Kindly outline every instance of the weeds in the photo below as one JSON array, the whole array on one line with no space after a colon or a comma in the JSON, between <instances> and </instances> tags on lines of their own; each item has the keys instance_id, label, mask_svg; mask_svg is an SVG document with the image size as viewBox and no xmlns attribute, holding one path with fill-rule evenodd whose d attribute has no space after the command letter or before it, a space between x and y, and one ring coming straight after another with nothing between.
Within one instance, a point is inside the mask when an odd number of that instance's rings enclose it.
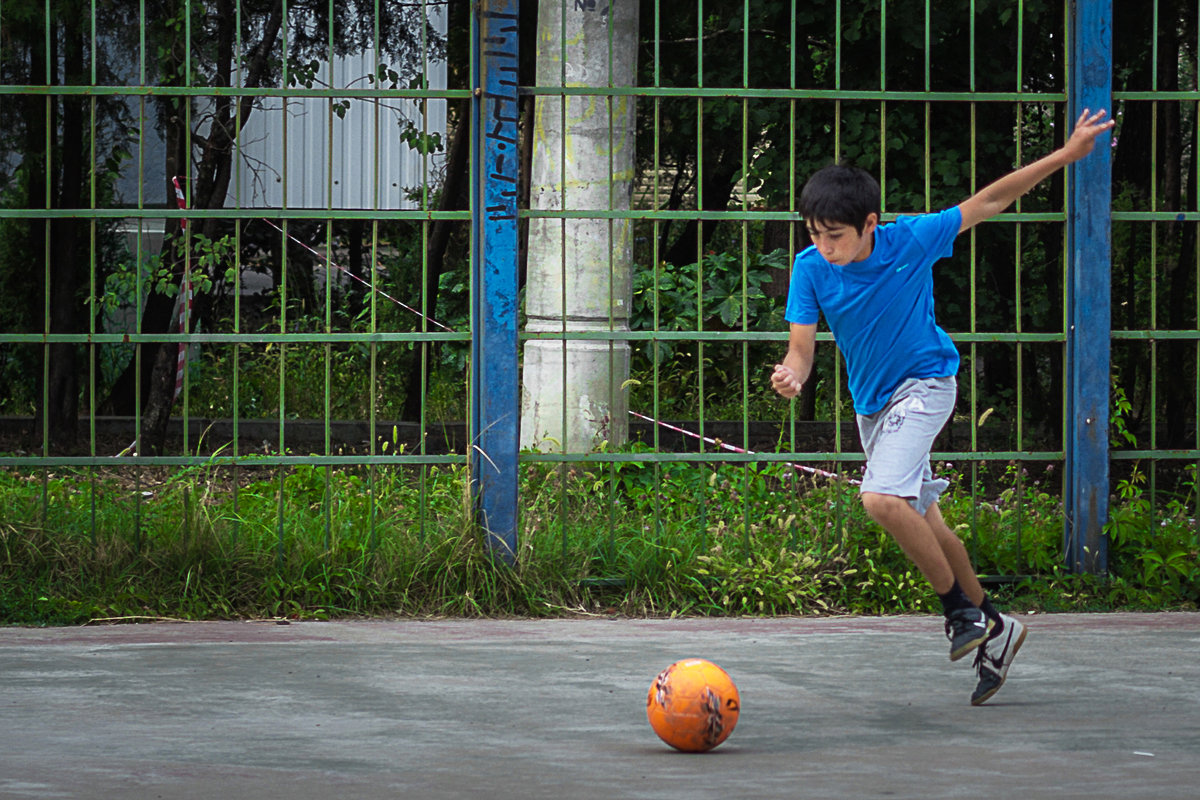
<instances>
[{"instance_id":1,"label":"weeds","mask_svg":"<svg viewBox=\"0 0 1200 800\"><path fill-rule=\"evenodd\" d=\"M207 465L164 475L105 472L0 472L0 621L21 624L66 624L102 619L277 617L323 619L367 615L543 616L575 613L641 615L894 613L934 611L937 599L891 540L867 519L849 483L803 477L784 464L754 465L628 462L604 465L530 464L523 465L521 537L516 567L499 566L479 540L465 502L467 476L463 466L232 468ZM1145 474L1136 469L1119 486L1110 521L1109 576L1075 576L1061 568L1062 508L1045 484L1053 473L1033 477L1011 464L989 487L958 478L941 502L945 516L967 540L983 573L1009 579L996 591L1021 609L1195 608L1200 601L1200 564L1193 512L1195 471L1190 469L1180 495L1147 494Z\"/></svg>"}]
</instances>

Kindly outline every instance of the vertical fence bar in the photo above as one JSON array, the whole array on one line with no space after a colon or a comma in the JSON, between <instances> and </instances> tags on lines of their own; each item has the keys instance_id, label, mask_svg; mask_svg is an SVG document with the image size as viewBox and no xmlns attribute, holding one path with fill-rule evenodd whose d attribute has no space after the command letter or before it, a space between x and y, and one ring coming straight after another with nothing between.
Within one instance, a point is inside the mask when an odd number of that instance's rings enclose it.
<instances>
[{"instance_id":1,"label":"vertical fence bar","mask_svg":"<svg viewBox=\"0 0 1200 800\"><path fill-rule=\"evenodd\" d=\"M1111 164L1108 135L1096 142L1096 152L1070 167L1068 233L1070 245L1067 347L1068 368L1065 550L1067 566L1075 572L1101 573L1107 569L1107 548L1103 530L1108 514L1109 469L1108 436L1110 357L1111 207ZM1071 69L1068 90L1068 131L1083 109L1112 109L1112 0L1096 0L1071 5L1070 32Z\"/></svg>"},{"instance_id":2,"label":"vertical fence bar","mask_svg":"<svg viewBox=\"0 0 1200 800\"><path fill-rule=\"evenodd\" d=\"M517 463L519 443L519 390L517 309L518 247L517 208L519 159L518 50L518 0L485 0L478 7L474 43L476 58L473 107L474 125L473 141L472 266L474 284L472 318L471 414L472 424L471 476L478 517L490 552L510 564L515 561L517 542Z\"/></svg>"}]
</instances>

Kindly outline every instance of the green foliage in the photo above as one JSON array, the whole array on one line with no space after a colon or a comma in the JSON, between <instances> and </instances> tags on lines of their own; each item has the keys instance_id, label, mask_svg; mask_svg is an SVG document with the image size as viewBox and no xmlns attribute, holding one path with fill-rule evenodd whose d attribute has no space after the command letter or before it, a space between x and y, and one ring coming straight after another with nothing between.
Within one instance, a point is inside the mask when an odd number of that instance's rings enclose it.
<instances>
[{"instance_id":1,"label":"green foliage","mask_svg":"<svg viewBox=\"0 0 1200 800\"><path fill-rule=\"evenodd\" d=\"M176 259L188 265L188 271L194 295L209 293L214 289L214 275L223 275L226 282L230 284L234 280L235 239L229 234L214 240L199 233L193 233L186 237L170 239L175 254L165 260L163 255L157 254L146 257L139 273L132 254L128 254L105 279L103 291L94 303L100 312L112 313L122 308L134 306L140 288L143 300L150 290L170 296L178 295L182 280L172 272L169 262Z\"/></svg>"},{"instance_id":2,"label":"green foliage","mask_svg":"<svg viewBox=\"0 0 1200 800\"><path fill-rule=\"evenodd\" d=\"M1194 513L1196 465L1186 466L1183 495L1168 496L1165 505L1146 492L1146 474L1135 465L1130 476L1118 482L1117 493L1120 502L1111 512L1108 526L1110 571L1120 586L1140 588L1129 594L1150 607L1173 604L1184 601L1200 605L1200 540L1197 536Z\"/></svg>"},{"instance_id":3,"label":"green foliage","mask_svg":"<svg viewBox=\"0 0 1200 800\"><path fill-rule=\"evenodd\" d=\"M1132 405L1123 388L1113 379L1110 401L1110 446L1116 448L1124 446L1137 447L1137 436L1129 430L1127 421L1132 411Z\"/></svg>"},{"instance_id":4,"label":"green foliage","mask_svg":"<svg viewBox=\"0 0 1200 800\"><path fill-rule=\"evenodd\" d=\"M975 488L974 497L969 492L954 492L944 498L941 504L945 517L955 523L960 535L968 536L981 574L999 576L1040 575L1051 571L1062 560L1061 547L1064 523L1060 500L1051 493L1056 470L1054 465L1047 465L1039 476L1032 476L1026 466L1013 462L1004 466L1003 473L993 481L981 474ZM954 486L968 485L970 480L947 469ZM988 498L987 483L997 486L997 490Z\"/></svg>"},{"instance_id":5,"label":"green foliage","mask_svg":"<svg viewBox=\"0 0 1200 800\"><path fill-rule=\"evenodd\" d=\"M753 253L740 257L724 252L708 253L699 263L682 266L660 263L656 269L641 268L634 270L630 325L633 330L688 331L785 331L784 298L767 296L765 289L777 271L787 269L791 259L783 249L764 255ZM671 380L658 384L660 408L666 416L695 414L702 385L707 415L741 418L743 389L770 416L776 415L777 403L760 368L780 356L781 343L695 342L666 340L647 344L636 351L630 374L637 381L630 400L633 407L653 407L654 374L669 375ZM751 370L749 385L743 383L743 366Z\"/></svg>"},{"instance_id":6,"label":"green foliage","mask_svg":"<svg viewBox=\"0 0 1200 800\"><path fill-rule=\"evenodd\" d=\"M362 297L358 284L331 284L329 295L319 286L309 298L290 291L285 315L278 293L262 299L241 298L240 330L295 334L336 332L364 335L364 340L326 345L317 343L206 345L199 360L189 366L189 414L232 417L235 395L241 417L275 417L282 407L287 418L324 418L327 408L331 419L369 419L372 409L383 418L403 419L407 395L423 387L410 385L415 368L429 377L424 392L427 421L461 421L465 416L465 377L470 341L440 342L424 346L411 342L370 342L367 335L381 331L416 332L470 329L467 264L454 258L440 275L437 308L428 309L413 298L428 279L421 224L379 223L372 232L380 268L375 279L379 295ZM215 330L234 330L232 295L220 293L229 288L233 276L227 273L225 284L214 286ZM226 256L213 264L233 264L232 254L220 250L226 236L209 245L213 253ZM411 308L389 301L389 297L410 299ZM437 322L422 322L422 311Z\"/></svg>"},{"instance_id":7,"label":"green foliage","mask_svg":"<svg viewBox=\"0 0 1200 800\"><path fill-rule=\"evenodd\" d=\"M746 615L937 612L937 599L891 539L865 517L852 484L803 477L790 466L635 462L596 465L530 463L522 466L522 530L516 568L497 567L470 523L469 477L461 465L394 467L195 467L173 473L74 472L0 472L0 504L11 512L0 526L0 622L27 624L79 623L94 619L283 617L314 618L401 614L502 615L620 614L643 615ZM1109 576L1070 575L1061 566L1062 507L1043 482L1011 464L990 490L958 484L942 498L944 512L977 555L981 573L1016 580L993 590L1007 606L1023 610L1194 609L1200 602L1200 554L1189 509L1195 501L1193 489L1154 508L1139 472L1123 484L1112 514Z\"/></svg>"},{"instance_id":8,"label":"green foliage","mask_svg":"<svg viewBox=\"0 0 1200 800\"><path fill-rule=\"evenodd\" d=\"M653 330L657 319L659 330L779 330L784 324L781 298L768 297L763 288L773 280L771 270L787 270L791 259L785 251L777 250L769 254L747 254L744 260L730 253L708 253L699 263L682 266L662 264L656 269L641 268L635 271L633 289L634 301L630 326L638 330ZM672 352L668 343L659 352L660 359L669 358Z\"/></svg>"}]
</instances>

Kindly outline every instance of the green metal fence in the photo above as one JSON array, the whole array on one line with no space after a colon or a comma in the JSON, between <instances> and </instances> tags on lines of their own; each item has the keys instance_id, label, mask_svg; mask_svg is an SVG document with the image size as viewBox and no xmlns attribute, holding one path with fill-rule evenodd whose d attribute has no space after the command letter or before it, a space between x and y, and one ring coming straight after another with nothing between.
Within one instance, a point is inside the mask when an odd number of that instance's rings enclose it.
<instances>
[{"instance_id":1,"label":"green metal fence","mask_svg":"<svg viewBox=\"0 0 1200 800\"><path fill-rule=\"evenodd\" d=\"M626 537L651 538L667 553L684 537L727 548L765 535L834 541L859 521L853 482L861 463L843 372L830 336L821 334L812 391L792 404L772 396L766 376L787 342L782 307L791 256L808 243L794 209L806 174L833 159L851 159L880 177L886 218L945 207L1058 145L1082 106L1110 105L1119 121L1110 160L1057 177L961 241L936 273L939 319L962 351L959 408L934 457L957 475L964 532L989 572L1011 576L1044 570L1028 541L1048 536L1038 497L1064 498L1067 560L1090 568L1111 492L1147 505L1137 524L1193 524L1191 481L1200 450L1196 197L1197 21L1183 4L1020 2L701 2L679 8L648 0L633 10L590 1L533 4L154 2L0 7L3 117L0 368L8 426L0 468L41 481L40 522L104 536L133 516L136 536L155 536L156 496L179 474L202 474L221 498L220 529L238 537L267 497L279 549L313 524L328 548L347 536L370 544L459 524L463 499L441 488L447 473L469 486L500 551L580 547L596 556L579 568L589 579L623 579L639 566L621 560ZM531 432L518 454L518 420L557 371L560 430ZM571 235L604 244L597 286L584 285ZM579 357L606 375L585 404L577 398ZM572 121L593 121L584 152ZM531 344L548 366L530 378ZM1107 426L1111 376L1118 421Z\"/></svg>"},{"instance_id":2,"label":"green metal fence","mask_svg":"<svg viewBox=\"0 0 1200 800\"><path fill-rule=\"evenodd\" d=\"M752 499L752 487L767 477L786 487L791 467L772 472L766 464L816 465L852 480L860 462L841 372L825 334L818 382L804 405L788 407L766 391L766 375L786 340L777 306L757 302L765 243L773 241L789 255L807 243L794 223L796 192L807 173L831 159L850 158L878 173L885 192L885 217L952 206L992 179L1056 146L1089 91L1107 96L1107 84L1072 83L1079 24L1096 24L1053 4L962 5L943 18L928 3L889 17L888 5L825 4L678 8L642 7L643 49L636 89L614 83L612 67L585 88L539 86L533 94L568 101L580 92L614 101L631 93L639 98L639 119L653 120L639 141L642 185L629 209L612 205L578 215L632 221L649 246L635 258L635 287L649 262L655 278L641 283L649 330L572 331L568 312L561 316L561 341L600 338L675 354L666 366L653 357L636 377L630 409L642 419L686 418L700 443L689 459L709 466L711 480L686 490L662 467L679 463L679 453L664 453L663 427L651 422L648 453L591 455L590 463L610 464L608 492L624 503L632 485L628 465L653 465L652 490L696 510L691 524L705 531L739 530L744 543L775 518L772 502L781 505L793 540L840 534L853 503L838 493L832 507L796 518L786 511L813 508L815 495L781 491ZM960 243L955 257L939 268L940 319L961 346L964 358L960 410L936 457L955 464L971 501L967 524L978 547L1015 549L1004 570L1019 573L1031 567L1022 551L1024 496L1064 492L1063 465L1098 461L1096 452L1078 453L1071 418L1090 425L1104 415L1079 408L1097 382L1106 393L1108 376L1092 371L1070 388L1067 352L1073 338L1096 336L1094 308L1073 318L1067 304L1076 289L1068 258L1069 220L1067 185L1061 178ZM720 297L718 257L732 251L740 265L740 284ZM1067 514L1095 515L1096 475L1074 478L1092 498ZM569 211L533 207L527 216L573 222ZM523 460L580 463L572 453L528 454ZM752 442L754 423L775 421L769 432ZM690 196L677 191L681 171L693 181ZM691 383L687 400L670 397L684 380ZM671 137L686 139L686 156L673 149ZM1097 549L1068 527L1068 538ZM664 230L691 225L673 240ZM694 301L677 296L684 281ZM830 431L824 447L811 434ZM563 510L558 523L565 532L570 514ZM727 315L705 304L723 302ZM1038 390L1031 408L1029 383Z\"/></svg>"},{"instance_id":3,"label":"green metal fence","mask_svg":"<svg viewBox=\"0 0 1200 800\"><path fill-rule=\"evenodd\" d=\"M469 226L468 207L436 197L451 151L448 108L469 101L468 69L447 69L446 5L357 3L78 3L4 6L5 194L7 317L1 338L7 393L4 412L14 415L4 466L42 476L41 522L65 531L88 527L95 538L131 528L136 537L155 535L156 496L175 474L202 471L227 501L215 523L234 538L242 534L247 484L256 502L275 496L278 546L295 533L289 514L290 485L302 474L316 481L317 524L328 547L348 524L377 544L391 505L377 481L383 470L412 477L421 499L428 470L461 466L466 457L405 431L434 427L423 386L431 348L465 348L471 337L465 314L449 302L458 324L439 321L432 304L447 250L425 246ZM336 477L342 468L351 470L369 511L339 523ZM441 415L463 420L465 388L446 396ZM90 497L80 505L55 494L63 475ZM395 388L409 375L417 388L407 406ZM416 526L424 528L430 506L417 502Z\"/></svg>"}]
</instances>

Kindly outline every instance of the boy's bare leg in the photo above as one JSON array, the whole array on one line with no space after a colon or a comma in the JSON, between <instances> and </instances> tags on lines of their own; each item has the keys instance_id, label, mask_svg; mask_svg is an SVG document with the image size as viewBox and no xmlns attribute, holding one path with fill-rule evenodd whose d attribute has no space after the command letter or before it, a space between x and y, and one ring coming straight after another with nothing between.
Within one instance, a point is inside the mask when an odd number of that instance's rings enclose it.
<instances>
[{"instance_id":1,"label":"boy's bare leg","mask_svg":"<svg viewBox=\"0 0 1200 800\"><path fill-rule=\"evenodd\" d=\"M931 585L943 603L946 620L946 632L951 644L950 660L957 660L981 645L987 640L993 624L963 587L956 574L959 569L966 568L972 584L978 591L979 602L983 602L982 590L973 574L965 548L959 542L956 550L946 536L955 538L934 506L933 515L921 515L902 497L872 492L862 492L862 502L867 513L890 534Z\"/></svg>"},{"instance_id":2,"label":"boy's bare leg","mask_svg":"<svg viewBox=\"0 0 1200 800\"><path fill-rule=\"evenodd\" d=\"M864 491L861 496L864 507L868 514L889 533L938 594L943 594L951 590L958 572L947 556L944 545L928 518L921 515L904 498ZM941 527L946 528L945 523L941 522ZM939 512L937 520L941 520Z\"/></svg>"},{"instance_id":3,"label":"boy's bare leg","mask_svg":"<svg viewBox=\"0 0 1200 800\"><path fill-rule=\"evenodd\" d=\"M928 524L963 591L974 605L979 606L983 603L985 593L976 574L965 546L957 535L949 528L941 514L939 505L935 502L927 509L924 519Z\"/></svg>"}]
</instances>

